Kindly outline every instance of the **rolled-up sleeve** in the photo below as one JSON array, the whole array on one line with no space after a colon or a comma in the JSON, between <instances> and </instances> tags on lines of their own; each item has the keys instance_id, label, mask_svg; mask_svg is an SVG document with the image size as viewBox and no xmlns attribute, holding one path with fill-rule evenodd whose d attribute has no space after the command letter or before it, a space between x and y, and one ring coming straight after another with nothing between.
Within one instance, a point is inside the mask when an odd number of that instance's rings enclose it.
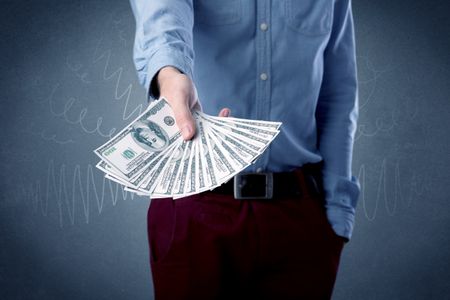
<instances>
[{"instance_id":1,"label":"rolled-up sleeve","mask_svg":"<svg viewBox=\"0 0 450 300\"><path fill-rule=\"evenodd\" d=\"M193 5L192 0L130 0L133 12L136 22L136 31L133 52L133 58L139 80L149 94L149 98L152 99L159 97L159 91L151 88L151 84L156 74L162 67L169 66L175 67L188 76L193 80L193 69L194 57L192 31L193 29Z\"/></svg>"},{"instance_id":2,"label":"rolled-up sleeve","mask_svg":"<svg viewBox=\"0 0 450 300\"><path fill-rule=\"evenodd\" d=\"M352 156L354 139L358 117L358 91L354 29L351 5L351 0L335 0L332 32L326 49L324 53L324 75L321 87L316 116L318 131L318 147L324 159L323 176L323 184L325 192L327 214L331 224L336 233L349 239L351 238L354 222L355 211L360 192L360 183L351 173Z\"/></svg>"}]
</instances>

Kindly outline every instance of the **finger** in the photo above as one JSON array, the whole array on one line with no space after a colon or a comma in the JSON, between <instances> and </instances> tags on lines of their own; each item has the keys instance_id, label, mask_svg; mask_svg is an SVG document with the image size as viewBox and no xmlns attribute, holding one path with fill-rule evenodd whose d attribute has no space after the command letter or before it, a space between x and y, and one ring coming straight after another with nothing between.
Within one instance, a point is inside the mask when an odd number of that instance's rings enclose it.
<instances>
[{"instance_id":1,"label":"finger","mask_svg":"<svg viewBox=\"0 0 450 300\"><path fill-rule=\"evenodd\" d=\"M184 139L185 140L189 140L194 136L195 132L195 122L193 117L190 111L187 99L184 101L172 101L174 102L171 106L174 112L175 119L178 126Z\"/></svg>"},{"instance_id":2,"label":"finger","mask_svg":"<svg viewBox=\"0 0 450 300\"><path fill-rule=\"evenodd\" d=\"M197 101L192 107L191 110L202 111L202 108L200 102Z\"/></svg>"},{"instance_id":3,"label":"finger","mask_svg":"<svg viewBox=\"0 0 450 300\"><path fill-rule=\"evenodd\" d=\"M222 117L229 117L231 112L229 108L223 108L219 113L219 115L217 116Z\"/></svg>"}]
</instances>

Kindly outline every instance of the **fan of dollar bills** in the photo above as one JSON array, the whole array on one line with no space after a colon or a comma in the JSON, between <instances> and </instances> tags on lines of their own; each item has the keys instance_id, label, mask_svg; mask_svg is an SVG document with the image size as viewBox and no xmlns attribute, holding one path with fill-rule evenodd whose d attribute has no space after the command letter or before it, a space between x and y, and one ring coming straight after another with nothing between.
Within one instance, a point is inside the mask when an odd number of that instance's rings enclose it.
<instances>
[{"instance_id":1,"label":"fan of dollar bills","mask_svg":"<svg viewBox=\"0 0 450 300\"><path fill-rule=\"evenodd\" d=\"M279 133L280 122L274 122L242 119L238 118L210 116L200 111L194 111L193 115L197 126L196 134L193 139L185 141L182 137L175 120L173 112L165 98L160 99L152 102L148 108L135 120L107 142L94 151L102 160L95 166L106 173L107 178L125 186L125 190L154 198L171 197L175 199L213 189L226 182L257 159Z\"/></svg>"}]
</instances>

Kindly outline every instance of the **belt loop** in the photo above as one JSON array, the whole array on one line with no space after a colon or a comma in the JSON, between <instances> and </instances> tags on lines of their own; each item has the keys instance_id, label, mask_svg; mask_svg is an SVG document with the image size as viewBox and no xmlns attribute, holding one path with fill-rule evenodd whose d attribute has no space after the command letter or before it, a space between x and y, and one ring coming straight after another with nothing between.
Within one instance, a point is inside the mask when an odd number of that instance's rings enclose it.
<instances>
[{"instance_id":1,"label":"belt loop","mask_svg":"<svg viewBox=\"0 0 450 300\"><path fill-rule=\"evenodd\" d=\"M321 176L321 170L323 162L324 161L320 161L320 162L313 164L308 163L296 169L295 171L299 179L300 184L302 189L308 197L312 198L315 197L320 197L322 192L321 189L321 180L317 177Z\"/></svg>"},{"instance_id":2,"label":"belt loop","mask_svg":"<svg viewBox=\"0 0 450 300\"><path fill-rule=\"evenodd\" d=\"M297 175L300 186L303 194L307 197L312 198L312 196L313 196L311 192L310 187L306 178L307 174L305 173L304 168L300 167L295 170L296 175Z\"/></svg>"}]
</instances>

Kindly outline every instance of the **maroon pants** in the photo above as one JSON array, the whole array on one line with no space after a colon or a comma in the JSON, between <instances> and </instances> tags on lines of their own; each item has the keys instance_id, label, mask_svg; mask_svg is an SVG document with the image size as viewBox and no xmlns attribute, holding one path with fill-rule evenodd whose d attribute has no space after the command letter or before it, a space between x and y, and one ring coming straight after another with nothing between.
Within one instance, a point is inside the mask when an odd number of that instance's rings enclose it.
<instances>
[{"instance_id":1,"label":"maroon pants","mask_svg":"<svg viewBox=\"0 0 450 300\"><path fill-rule=\"evenodd\" d=\"M281 199L263 200L235 200L232 195L223 195L207 192L176 200L169 198L152 200L148 212L148 229L151 267L154 286L155 299L197 299L330 299L335 281L342 249L346 239L335 234L326 217L322 196L312 192L302 175L298 181L304 192L302 196Z\"/></svg>"}]
</instances>

